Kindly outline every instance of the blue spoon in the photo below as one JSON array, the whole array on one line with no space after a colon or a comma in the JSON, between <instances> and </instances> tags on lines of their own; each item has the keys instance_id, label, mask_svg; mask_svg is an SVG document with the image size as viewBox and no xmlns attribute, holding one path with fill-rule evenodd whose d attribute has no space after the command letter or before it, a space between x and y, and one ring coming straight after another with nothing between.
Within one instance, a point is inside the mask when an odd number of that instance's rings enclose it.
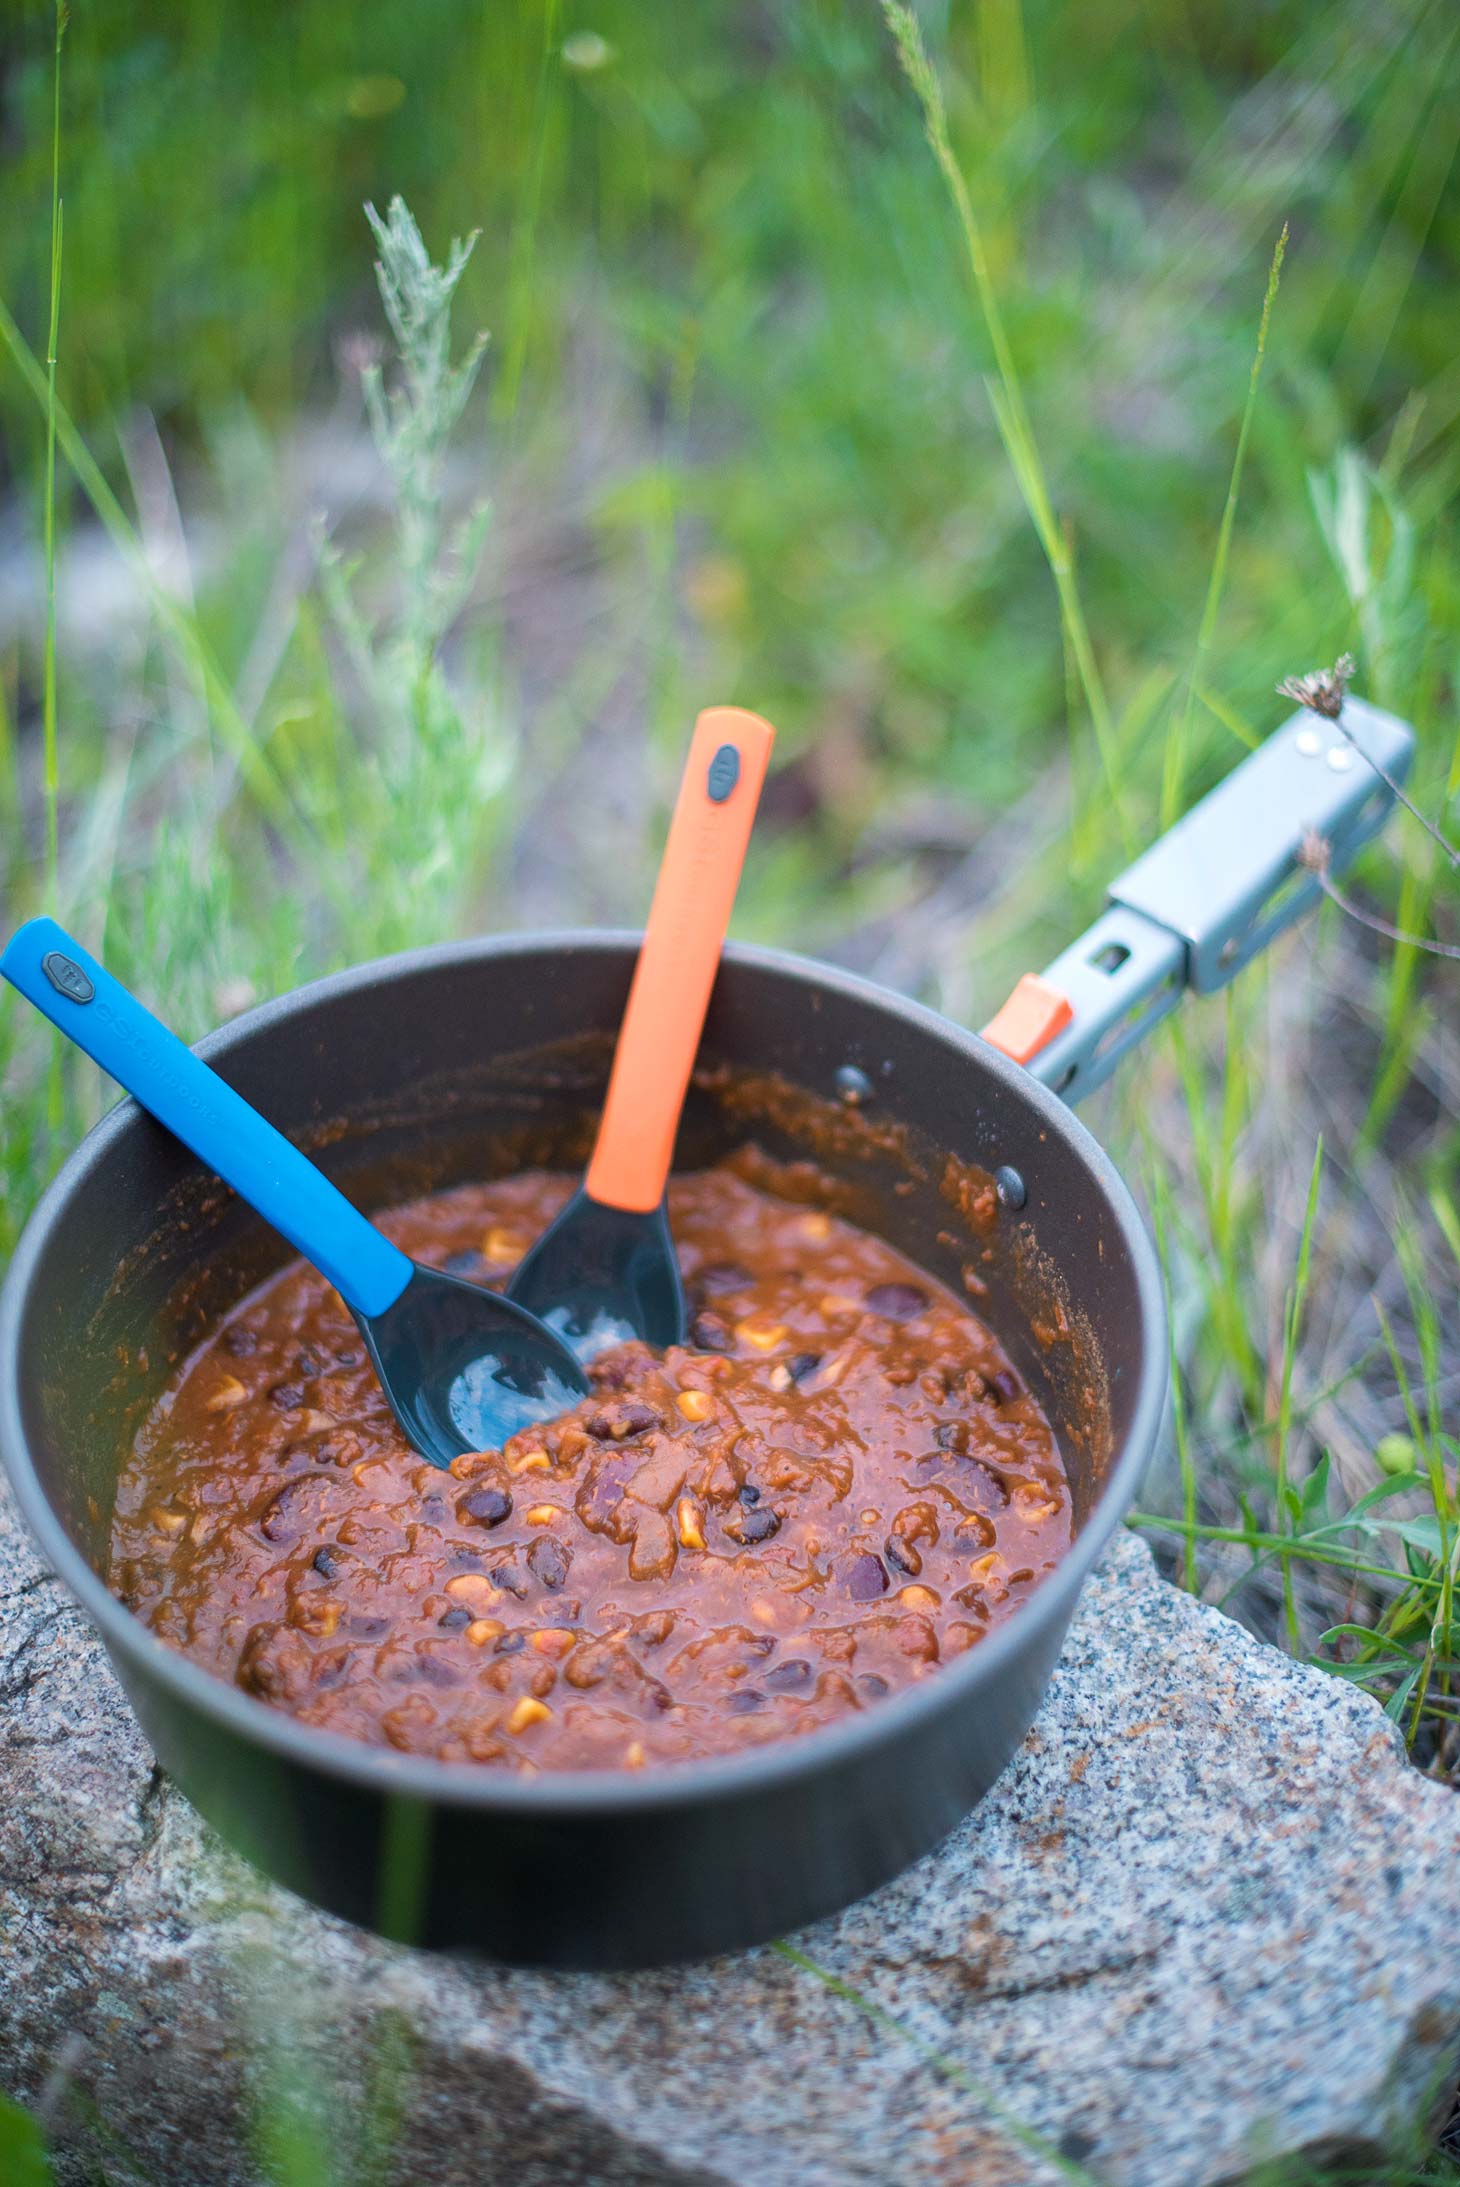
<instances>
[{"instance_id":1,"label":"blue spoon","mask_svg":"<svg viewBox=\"0 0 1460 2187\"><path fill-rule=\"evenodd\" d=\"M347 1200L302 1153L153 1016L52 920L38 917L19 928L0 958L0 973L248 1202L335 1286L359 1325L381 1385L404 1432L423 1457L444 1468L460 1453L498 1447L517 1429L566 1411L589 1387L569 1347L526 1309L484 1288L411 1261Z\"/></svg>"}]
</instances>

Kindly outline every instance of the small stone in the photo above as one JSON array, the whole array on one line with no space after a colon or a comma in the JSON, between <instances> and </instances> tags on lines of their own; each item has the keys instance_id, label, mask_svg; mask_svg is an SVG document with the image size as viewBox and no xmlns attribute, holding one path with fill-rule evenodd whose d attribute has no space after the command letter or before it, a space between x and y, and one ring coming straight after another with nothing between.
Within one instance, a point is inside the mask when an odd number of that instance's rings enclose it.
<instances>
[{"instance_id":1,"label":"small stone","mask_svg":"<svg viewBox=\"0 0 1460 2187\"><path fill-rule=\"evenodd\" d=\"M479 1525L490 1530L501 1524L511 1515L513 1504L510 1494L493 1486L485 1486L471 1491L460 1499L457 1505L457 1516L460 1523Z\"/></svg>"},{"instance_id":2,"label":"small stone","mask_svg":"<svg viewBox=\"0 0 1460 2187\"><path fill-rule=\"evenodd\" d=\"M848 1570L846 1583L849 1594L854 1601L867 1601L875 1599L886 1591L889 1583L887 1572L880 1559L871 1553L864 1553L855 1559Z\"/></svg>"}]
</instances>

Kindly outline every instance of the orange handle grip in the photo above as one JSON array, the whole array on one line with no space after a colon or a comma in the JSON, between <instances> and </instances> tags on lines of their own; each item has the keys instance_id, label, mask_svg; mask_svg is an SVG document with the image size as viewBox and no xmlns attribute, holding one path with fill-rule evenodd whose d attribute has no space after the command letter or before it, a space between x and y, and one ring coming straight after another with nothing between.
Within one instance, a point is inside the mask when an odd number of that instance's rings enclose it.
<instances>
[{"instance_id":1,"label":"orange handle grip","mask_svg":"<svg viewBox=\"0 0 1460 2187\"><path fill-rule=\"evenodd\" d=\"M603 1116L585 1182L590 1198L621 1210L647 1212L658 1206L665 1189L679 1120L775 734L767 722L737 707L714 707L699 714L665 848L611 1073Z\"/></svg>"}]
</instances>

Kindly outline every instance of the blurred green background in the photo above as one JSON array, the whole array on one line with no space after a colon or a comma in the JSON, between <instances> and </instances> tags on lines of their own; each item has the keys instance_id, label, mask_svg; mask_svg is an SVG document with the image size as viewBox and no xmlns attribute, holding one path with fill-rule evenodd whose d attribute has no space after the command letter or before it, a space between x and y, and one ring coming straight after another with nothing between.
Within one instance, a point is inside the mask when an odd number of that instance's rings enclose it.
<instances>
[{"instance_id":1,"label":"blurred green background","mask_svg":"<svg viewBox=\"0 0 1460 2187\"><path fill-rule=\"evenodd\" d=\"M1352 650L1358 689L1417 725L1416 803L1455 836L1460 476L1460 14L1449 0L949 0L919 7L988 279L985 297L876 0L377 1L370 7L117 0L74 9L61 54L55 762L46 759L45 359L52 272L54 15L13 5L0 70L0 909L8 922L49 902L187 1034L334 964L476 926L638 919L694 710L724 698L768 713L781 743L736 921L738 931L836 955L975 1022L1099 908L1105 878L1288 711L1273 684ZM1220 1001L1189 1008L1091 1114L1151 1207L1172 1288L1179 1395L1175 1454L1148 1487L1148 1527L1174 1575L1382 1697L1436 1775L1457 1767L1452 1586L1460 1080L1454 964L1416 945L1460 940L1454 864L1417 822L1401 816L1351 884L1359 903L1415 940L1393 944L1329 907ZM403 195L435 260L479 230L454 303L455 351L491 329L480 378L440 460L394 473L369 433L360 368L393 364L362 206ZM111 1094L0 999L0 1256L48 1176ZM1393 1583L1345 1571L1313 1537L1382 1478L1408 1484L1435 1536L1339 1535L1359 1563L1392 1557ZM989 296L1006 329L1055 523L1042 543L997 424ZM487 499L482 561L443 608L454 527ZM408 498L425 480L433 551L418 565ZM1282 230L1288 237L1256 390L1258 327ZM1072 649L1074 595L1091 636L1094 684ZM1220 546L1244 416L1246 463Z\"/></svg>"}]
</instances>

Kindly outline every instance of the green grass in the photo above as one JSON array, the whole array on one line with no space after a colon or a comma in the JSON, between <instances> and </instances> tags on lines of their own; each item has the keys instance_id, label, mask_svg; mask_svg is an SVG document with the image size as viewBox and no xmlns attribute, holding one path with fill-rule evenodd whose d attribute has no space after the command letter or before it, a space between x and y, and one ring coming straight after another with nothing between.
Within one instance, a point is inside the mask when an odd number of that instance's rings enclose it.
<instances>
[{"instance_id":1,"label":"green grass","mask_svg":"<svg viewBox=\"0 0 1460 2187\"><path fill-rule=\"evenodd\" d=\"M4 920L51 905L190 1037L252 998L371 952L494 924L637 915L687 720L708 697L737 697L778 720L782 750L741 905L740 928L893 972L972 1023L1097 910L1108 874L1281 718L1276 681L1352 650L1359 689L1417 725L1416 805L1454 841L1460 776L1460 384L1453 301L1460 248L1460 27L1436 0L1233 9L1209 0L956 0L910 13L895 2L465 7L452 0L277 11L120 0L69 25L31 5L3 88L8 219L0 226L0 452L20 545L1 560L0 791ZM1176 1579L1376 1695L1434 1777L1460 1773L1456 1604L1460 1091L1455 966L1325 911L1218 1001L1187 1007L1089 1117L1142 1187L1161 1244L1175 1332L1176 1438L1138 1519ZM53 1169L109 1098L101 1080L0 999L0 1257ZM1460 939L1460 881L1441 843L1401 816L1344 888L1407 937ZM311 2178L293 2094L259 2138L274 2177ZM362 209L400 193L421 223L434 273L393 211L372 239ZM1418 2148L1396 2151L1389 2181L1460 2178ZM385 360L374 251L404 364ZM525 858L523 821L546 811L553 828Z\"/></svg>"}]
</instances>

